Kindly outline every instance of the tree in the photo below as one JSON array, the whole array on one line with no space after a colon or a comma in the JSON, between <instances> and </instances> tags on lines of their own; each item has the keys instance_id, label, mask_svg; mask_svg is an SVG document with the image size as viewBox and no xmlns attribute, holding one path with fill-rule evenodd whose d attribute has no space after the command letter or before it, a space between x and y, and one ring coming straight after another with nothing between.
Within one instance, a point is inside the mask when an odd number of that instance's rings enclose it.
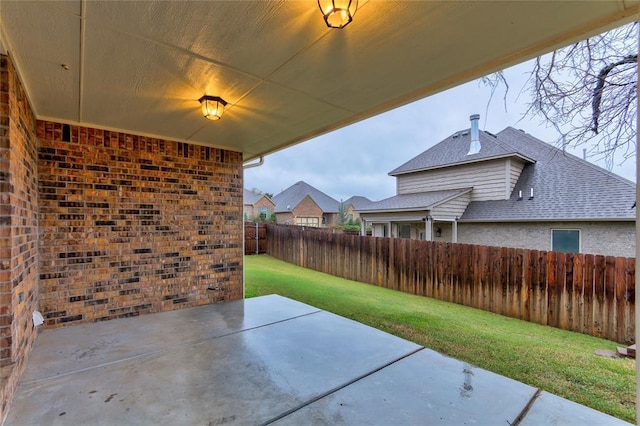
<instances>
[{"instance_id":1,"label":"tree","mask_svg":"<svg viewBox=\"0 0 640 426\"><path fill-rule=\"evenodd\" d=\"M592 147L589 154L604 157L606 165L611 169L615 153L622 156L623 161L635 155L637 128L638 23L634 22L579 42L536 59L528 79L526 89L532 95L526 114L540 117L554 126L561 135L560 142L565 146L578 146L589 142ZM499 72L481 79L483 83L492 88L492 97L497 87L502 86L508 91L509 85L503 73Z\"/></svg>"},{"instance_id":2,"label":"tree","mask_svg":"<svg viewBox=\"0 0 640 426\"><path fill-rule=\"evenodd\" d=\"M339 205L338 214L338 224L342 226L347 224L348 222L348 214L347 207L343 201L341 201Z\"/></svg>"},{"instance_id":3,"label":"tree","mask_svg":"<svg viewBox=\"0 0 640 426\"><path fill-rule=\"evenodd\" d=\"M273 198L273 194L272 193L264 192L263 191L259 189L254 187L249 191L259 195L264 195L268 197L269 198Z\"/></svg>"}]
</instances>

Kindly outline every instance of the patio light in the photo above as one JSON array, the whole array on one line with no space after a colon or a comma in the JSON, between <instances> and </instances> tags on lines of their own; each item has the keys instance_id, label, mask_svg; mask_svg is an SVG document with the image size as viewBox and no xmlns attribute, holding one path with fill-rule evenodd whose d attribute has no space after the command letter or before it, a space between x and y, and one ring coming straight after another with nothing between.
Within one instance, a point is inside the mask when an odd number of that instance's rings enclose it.
<instances>
[{"instance_id":1,"label":"patio light","mask_svg":"<svg viewBox=\"0 0 640 426\"><path fill-rule=\"evenodd\" d=\"M222 98L214 96L204 95L198 100L201 104L203 114L205 118L212 120L216 120L220 119L224 111L224 107L228 104Z\"/></svg>"},{"instance_id":2,"label":"patio light","mask_svg":"<svg viewBox=\"0 0 640 426\"><path fill-rule=\"evenodd\" d=\"M318 0L318 4L328 27L333 28L342 28L349 24L353 20L353 16L357 10L358 2L357 0Z\"/></svg>"}]
</instances>

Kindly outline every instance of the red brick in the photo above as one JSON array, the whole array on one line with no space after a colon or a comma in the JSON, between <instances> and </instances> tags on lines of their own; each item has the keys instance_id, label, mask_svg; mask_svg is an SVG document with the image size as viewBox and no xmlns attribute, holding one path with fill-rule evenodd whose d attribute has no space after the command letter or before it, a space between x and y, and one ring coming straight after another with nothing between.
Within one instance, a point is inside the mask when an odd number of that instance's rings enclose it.
<instances>
[{"instance_id":1,"label":"red brick","mask_svg":"<svg viewBox=\"0 0 640 426\"><path fill-rule=\"evenodd\" d=\"M0 335L0 366L2 367L0 385L0 420L4 417L7 404L17 384L36 334L31 325L31 312L37 307L38 281L37 271L38 248L35 242L38 236L37 217L38 184L37 179L37 154L36 123L23 88L10 60L5 56L0 56L0 88L9 95L1 97L1 101L9 103L0 107L0 123L9 127L10 133L3 132L2 144L3 150L0 172L6 179L6 185L0 186L0 199L5 206L11 205L13 210L1 212L7 215L8 221L2 224L3 245L0 249ZM21 339L13 339L12 330L21 330ZM18 293L31 296L19 302Z\"/></svg>"}]
</instances>

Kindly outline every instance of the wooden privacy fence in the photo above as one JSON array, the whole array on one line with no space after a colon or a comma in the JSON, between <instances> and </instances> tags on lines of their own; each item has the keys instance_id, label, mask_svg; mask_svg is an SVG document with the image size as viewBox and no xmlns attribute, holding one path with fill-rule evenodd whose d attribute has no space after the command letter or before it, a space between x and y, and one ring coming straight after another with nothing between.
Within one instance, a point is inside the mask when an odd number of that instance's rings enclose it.
<instances>
[{"instance_id":1,"label":"wooden privacy fence","mask_svg":"<svg viewBox=\"0 0 640 426\"><path fill-rule=\"evenodd\" d=\"M266 253L267 247L267 227L265 223L261 223L245 222L245 246L244 251L245 255Z\"/></svg>"},{"instance_id":2,"label":"wooden privacy fence","mask_svg":"<svg viewBox=\"0 0 640 426\"><path fill-rule=\"evenodd\" d=\"M305 231L294 227L285 227L269 224L268 230L267 253L290 263L348 279L419 295L457 303L532 322L591 335L627 344L635 341L635 259L585 254L577 254L400 239L379 238Z\"/></svg>"}]
</instances>

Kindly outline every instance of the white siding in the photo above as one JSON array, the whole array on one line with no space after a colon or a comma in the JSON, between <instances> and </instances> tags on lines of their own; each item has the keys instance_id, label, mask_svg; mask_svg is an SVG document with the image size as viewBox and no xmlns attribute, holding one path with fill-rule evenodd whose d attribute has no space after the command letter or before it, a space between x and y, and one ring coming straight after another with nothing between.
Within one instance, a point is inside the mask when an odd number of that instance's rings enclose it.
<instances>
[{"instance_id":1,"label":"white siding","mask_svg":"<svg viewBox=\"0 0 640 426\"><path fill-rule=\"evenodd\" d=\"M471 199L471 193L466 193L446 203L440 205L431 210L431 215L435 218L453 218L462 216L468 205Z\"/></svg>"},{"instance_id":2,"label":"white siding","mask_svg":"<svg viewBox=\"0 0 640 426\"><path fill-rule=\"evenodd\" d=\"M524 167L524 163L520 161L514 159L510 161L510 179L509 194L511 194L517 182Z\"/></svg>"},{"instance_id":3,"label":"white siding","mask_svg":"<svg viewBox=\"0 0 640 426\"><path fill-rule=\"evenodd\" d=\"M433 170L397 176L397 194L402 194L472 187L471 201L501 200L505 199L506 179L507 172L506 167L506 160L502 159L492 161Z\"/></svg>"}]
</instances>

